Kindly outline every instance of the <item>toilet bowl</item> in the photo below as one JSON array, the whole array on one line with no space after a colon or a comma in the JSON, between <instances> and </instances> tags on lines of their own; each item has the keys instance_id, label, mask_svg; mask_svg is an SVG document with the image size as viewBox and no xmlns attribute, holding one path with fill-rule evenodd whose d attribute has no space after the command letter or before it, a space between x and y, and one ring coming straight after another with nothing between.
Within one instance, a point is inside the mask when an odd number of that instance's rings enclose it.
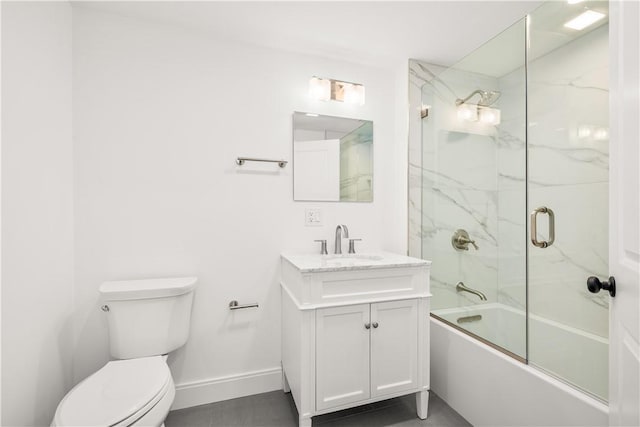
<instances>
[{"instance_id":1,"label":"toilet bowl","mask_svg":"<svg viewBox=\"0 0 640 427\"><path fill-rule=\"evenodd\" d=\"M188 337L193 291L197 278L182 278L105 282L99 290L105 303L102 308L108 317L111 349L111 355L118 360L111 361L74 387L59 403L51 425L56 427L71 426L149 426L158 427L162 426L175 397L175 386L167 362L167 353L184 345Z\"/></svg>"},{"instance_id":2,"label":"toilet bowl","mask_svg":"<svg viewBox=\"0 0 640 427\"><path fill-rule=\"evenodd\" d=\"M105 366L84 380L71 390L59 404L52 425L56 427L69 426L161 426L168 413L175 394L174 384L164 355L134 359L108 362Z\"/></svg>"}]
</instances>

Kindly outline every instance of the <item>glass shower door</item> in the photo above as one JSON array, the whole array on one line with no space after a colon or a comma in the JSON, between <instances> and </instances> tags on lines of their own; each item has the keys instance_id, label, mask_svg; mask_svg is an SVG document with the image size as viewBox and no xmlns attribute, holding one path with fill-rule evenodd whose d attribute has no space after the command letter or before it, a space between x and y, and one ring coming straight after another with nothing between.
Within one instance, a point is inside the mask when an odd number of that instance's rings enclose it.
<instances>
[{"instance_id":1,"label":"glass shower door","mask_svg":"<svg viewBox=\"0 0 640 427\"><path fill-rule=\"evenodd\" d=\"M572 4L565 2L547 2L530 15L527 69L528 77L528 176L527 201L529 217L528 272L529 323L528 328L529 363L603 400L607 400L608 368L608 295L605 291L595 295L587 292L586 281L589 276L608 277L608 43L607 2L587 2ZM563 24L587 9L604 14L600 21L582 30L568 28Z\"/></svg>"},{"instance_id":2,"label":"glass shower door","mask_svg":"<svg viewBox=\"0 0 640 427\"><path fill-rule=\"evenodd\" d=\"M525 54L525 19L523 19L454 65L436 75L422 87L423 118L422 122L422 224L422 258L431 259L432 315L523 361L526 357L526 224L523 214L526 209L525 177L526 163L525 137L526 89Z\"/></svg>"}]
</instances>

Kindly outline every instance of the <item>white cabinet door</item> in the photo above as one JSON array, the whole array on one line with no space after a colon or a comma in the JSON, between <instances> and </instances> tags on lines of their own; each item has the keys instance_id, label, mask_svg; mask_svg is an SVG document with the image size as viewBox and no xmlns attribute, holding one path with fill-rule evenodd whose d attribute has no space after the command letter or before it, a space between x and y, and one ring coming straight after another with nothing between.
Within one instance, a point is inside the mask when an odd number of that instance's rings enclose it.
<instances>
[{"instance_id":1,"label":"white cabinet door","mask_svg":"<svg viewBox=\"0 0 640 427\"><path fill-rule=\"evenodd\" d=\"M374 397L416 388L418 383L417 378L418 308L416 299L371 304L371 393Z\"/></svg>"},{"instance_id":2,"label":"white cabinet door","mask_svg":"<svg viewBox=\"0 0 640 427\"><path fill-rule=\"evenodd\" d=\"M370 322L370 304L365 304L320 309L316 310L316 410L322 410L370 398L370 381L369 358L370 334L367 326Z\"/></svg>"}]
</instances>

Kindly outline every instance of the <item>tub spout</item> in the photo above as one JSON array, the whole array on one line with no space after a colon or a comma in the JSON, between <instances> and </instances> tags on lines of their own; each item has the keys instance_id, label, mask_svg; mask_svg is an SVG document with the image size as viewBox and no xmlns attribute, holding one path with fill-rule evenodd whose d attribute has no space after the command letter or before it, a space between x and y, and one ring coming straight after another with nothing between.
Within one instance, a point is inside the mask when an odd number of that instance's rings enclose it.
<instances>
[{"instance_id":1,"label":"tub spout","mask_svg":"<svg viewBox=\"0 0 640 427\"><path fill-rule=\"evenodd\" d=\"M459 292L468 292L473 294L477 296L483 301L487 301L487 299L485 295L481 292L477 290L468 287L461 281L457 283L456 287L456 291Z\"/></svg>"}]
</instances>

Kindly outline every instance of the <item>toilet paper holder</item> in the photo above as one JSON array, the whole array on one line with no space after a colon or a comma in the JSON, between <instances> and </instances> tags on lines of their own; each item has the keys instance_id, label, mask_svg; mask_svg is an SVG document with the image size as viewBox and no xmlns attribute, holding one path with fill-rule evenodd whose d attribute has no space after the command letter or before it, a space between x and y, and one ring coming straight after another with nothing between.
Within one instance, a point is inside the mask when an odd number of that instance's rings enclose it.
<instances>
[{"instance_id":1,"label":"toilet paper holder","mask_svg":"<svg viewBox=\"0 0 640 427\"><path fill-rule=\"evenodd\" d=\"M229 302L229 308L230 310L234 310L250 308L256 308L259 306L258 303L240 304L239 304L237 300L233 300Z\"/></svg>"}]
</instances>

